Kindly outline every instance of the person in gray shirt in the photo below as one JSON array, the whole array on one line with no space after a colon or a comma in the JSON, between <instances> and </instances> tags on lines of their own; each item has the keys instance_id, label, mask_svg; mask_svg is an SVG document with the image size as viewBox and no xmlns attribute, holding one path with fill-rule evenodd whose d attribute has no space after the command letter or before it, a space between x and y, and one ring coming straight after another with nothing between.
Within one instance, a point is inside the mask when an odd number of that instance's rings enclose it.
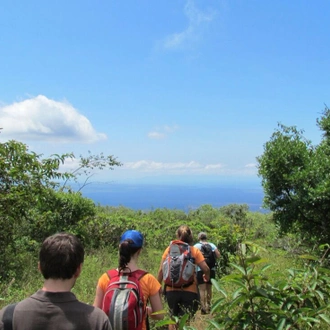
<instances>
[{"instance_id":1,"label":"person in gray shirt","mask_svg":"<svg viewBox=\"0 0 330 330\"><path fill-rule=\"evenodd\" d=\"M14 305L9 305L0 310L0 330L64 330L112 330L109 320L106 314L100 309L84 303L80 302L71 291L75 283L81 272L84 259L84 249L81 243L77 237L71 234L65 233L58 233L45 239L40 250L38 267L44 278L44 283L43 287L30 297Z\"/></svg>"}]
</instances>

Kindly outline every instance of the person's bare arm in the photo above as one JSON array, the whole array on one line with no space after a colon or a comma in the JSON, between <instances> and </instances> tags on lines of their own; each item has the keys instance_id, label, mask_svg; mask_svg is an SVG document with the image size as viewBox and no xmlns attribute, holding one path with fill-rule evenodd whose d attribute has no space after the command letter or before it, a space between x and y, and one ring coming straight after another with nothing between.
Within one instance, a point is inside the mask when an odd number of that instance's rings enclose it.
<instances>
[{"instance_id":1,"label":"person's bare arm","mask_svg":"<svg viewBox=\"0 0 330 330\"><path fill-rule=\"evenodd\" d=\"M221 255L219 250L216 248L214 251L216 258L220 258Z\"/></svg>"},{"instance_id":2,"label":"person's bare arm","mask_svg":"<svg viewBox=\"0 0 330 330\"><path fill-rule=\"evenodd\" d=\"M161 284L162 284L163 278L163 273L162 269L163 261L161 261L157 277L158 282Z\"/></svg>"},{"instance_id":3,"label":"person's bare arm","mask_svg":"<svg viewBox=\"0 0 330 330\"><path fill-rule=\"evenodd\" d=\"M154 295L149 297L151 308L148 308L148 313L151 318L154 319L160 320L163 319L164 315L165 314L161 314L151 315L153 313L158 312L163 310L163 307L161 299L160 294L158 291L157 294Z\"/></svg>"},{"instance_id":4,"label":"person's bare arm","mask_svg":"<svg viewBox=\"0 0 330 330\"><path fill-rule=\"evenodd\" d=\"M204 274L203 273L203 277L205 281L209 281L210 279L210 270L208 266L205 261L206 260L204 260L197 265L200 267Z\"/></svg>"},{"instance_id":5,"label":"person's bare arm","mask_svg":"<svg viewBox=\"0 0 330 330\"><path fill-rule=\"evenodd\" d=\"M104 295L104 293L102 289L98 286L97 285L96 292L96 293L94 301L93 306L100 308L102 308L102 303Z\"/></svg>"}]
</instances>

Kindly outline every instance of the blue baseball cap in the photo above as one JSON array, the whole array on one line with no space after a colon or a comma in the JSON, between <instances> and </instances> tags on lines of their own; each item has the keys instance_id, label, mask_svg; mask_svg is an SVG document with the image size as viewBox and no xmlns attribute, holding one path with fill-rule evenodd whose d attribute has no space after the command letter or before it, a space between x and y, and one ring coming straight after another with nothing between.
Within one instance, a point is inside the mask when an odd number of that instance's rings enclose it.
<instances>
[{"instance_id":1,"label":"blue baseball cap","mask_svg":"<svg viewBox=\"0 0 330 330\"><path fill-rule=\"evenodd\" d=\"M135 230L128 230L121 236L120 243L121 243L126 240L132 240L134 244L130 244L131 247L134 247L139 248L143 246L143 236L139 231Z\"/></svg>"}]
</instances>

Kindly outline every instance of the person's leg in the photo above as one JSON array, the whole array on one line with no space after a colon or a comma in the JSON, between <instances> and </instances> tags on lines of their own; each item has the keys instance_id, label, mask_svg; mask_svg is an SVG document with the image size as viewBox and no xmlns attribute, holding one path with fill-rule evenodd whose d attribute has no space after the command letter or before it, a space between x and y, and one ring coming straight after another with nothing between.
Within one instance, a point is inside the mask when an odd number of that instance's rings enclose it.
<instances>
[{"instance_id":1,"label":"person's leg","mask_svg":"<svg viewBox=\"0 0 330 330\"><path fill-rule=\"evenodd\" d=\"M166 294L166 301L167 301L171 316L179 316L180 308L179 309L180 299L180 291L167 291ZM170 330L174 330L178 329L176 324L171 324L173 325L169 325L168 328Z\"/></svg>"},{"instance_id":2,"label":"person's leg","mask_svg":"<svg viewBox=\"0 0 330 330\"><path fill-rule=\"evenodd\" d=\"M198 309L200 304L200 301L199 294L193 292L187 291L181 291L181 297L179 307L180 308L178 316L181 317L186 314L189 314L189 320L194 316Z\"/></svg>"},{"instance_id":3,"label":"person's leg","mask_svg":"<svg viewBox=\"0 0 330 330\"><path fill-rule=\"evenodd\" d=\"M206 313L210 313L211 308L212 294L212 284L205 284L206 286L206 298L205 309Z\"/></svg>"},{"instance_id":4,"label":"person's leg","mask_svg":"<svg viewBox=\"0 0 330 330\"><path fill-rule=\"evenodd\" d=\"M201 312L204 313L208 310L206 309L207 307L207 284L205 283L198 285L199 289L200 296Z\"/></svg>"},{"instance_id":5,"label":"person's leg","mask_svg":"<svg viewBox=\"0 0 330 330\"><path fill-rule=\"evenodd\" d=\"M198 287L200 298L200 305L202 314L205 314L205 306L207 302L207 297L206 284L204 281L203 277L203 273L202 271L198 271L197 274L197 279Z\"/></svg>"},{"instance_id":6,"label":"person's leg","mask_svg":"<svg viewBox=\"0 0 330 330\"><path fill-rule=\"evenodd\" d=\"M172 316L176 316L180 318L181 317L186 314L189 314L189 319L195 314L198 309L200 303L199 298L199 294L191 292L182 290L178 291L166 291L166 299ZM177 329L177 325L169 325L169 330L173 330ZM189 326L189 321L188 319L187 324Z\"/></svg>"}]
</instances>

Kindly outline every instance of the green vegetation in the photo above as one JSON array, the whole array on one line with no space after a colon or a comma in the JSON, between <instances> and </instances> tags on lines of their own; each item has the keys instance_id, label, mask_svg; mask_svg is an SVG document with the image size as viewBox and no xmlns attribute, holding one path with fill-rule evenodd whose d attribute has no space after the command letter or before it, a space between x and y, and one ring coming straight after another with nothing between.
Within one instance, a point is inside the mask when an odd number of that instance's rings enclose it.
<instances>
[{"instance_id":1,"label":"green vegetation","mask_svg":"<svg viewBox=\"0 0 330 330\"><path fill-rule=\"evenodd\" d=\"M144 212L122 207L101 207L71 189L69 183L84 175L85 180L81 188L88 183L94 169L112 168L122 165L112 156L94 155L80 156L76 170L72 172L60 172L60 166L68 158L74 158L73 154L55 155L45 159L29 150L24 144L14 141L0 144L0 273L0 307L22 299L39 289L43 280L37 270L37 256L40 245L44 238L58 231L68 231L77 235L84 243L87 253L83 271L74 290L80 300L93 303L97 279L106 270L117 265L117 249L120 236L126 229L137 229L145 235L145 247L140 259L140 266L156 275L163 250L174 237L176 229L183 224L188 224L196 236L199 231L206 231L221 253L217 268L217 278L214 282L214 301L211 315L197 315L190 325L186 325L186 318L174 320L167 317L161 324L177 322L180 329L329 329L330 292L329 249L330 227L329 223L330 197L329 157L330 153L330 110L326 109L317 123L324 133L322 142L317 146L312 146L295 127L281 126L264 146L264 154L258 158L259 170L265 192L265 203L272 213L250 212L247 205L228 205L220 208L204 205L187 213L179 210L157 209ZM151 329L159 328L159 324L152 322Z\"/></svg>"},{"instance_id":2,"label":"green vegetation","mask_svg":"<svg viewBox=\"0 0 330 330\"><path fill-rule=\"evenodd\" d=\"M262 183L265 194L265 204L273 213L274 219L283 232L295 232L299 234L310 243L314 241L318 244L329 242L330 236L330 124L330 109L326 108L317 123L323 134L321 142L315 146L303 137L303 131L299 131L296 127L287 127L279 124L279 129L274 132L270 140L264 146L264 154L258 158L259 168L259 174L262 178Z\"/></svg>"}]
</instances>

